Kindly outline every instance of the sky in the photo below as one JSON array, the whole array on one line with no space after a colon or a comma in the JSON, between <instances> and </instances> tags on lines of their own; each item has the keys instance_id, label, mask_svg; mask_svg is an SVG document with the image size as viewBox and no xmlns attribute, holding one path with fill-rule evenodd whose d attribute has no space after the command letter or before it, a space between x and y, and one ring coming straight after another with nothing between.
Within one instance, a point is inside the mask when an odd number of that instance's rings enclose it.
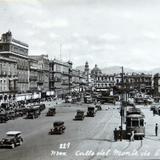
<instances>
[{"instance_id":1,"label":"sky","mask_svg":"<svg viewBox=\"0 0 160 160\"><path fill-rule=\"evenodd\" d=\"M58 58L66 61L70 60L73 61L74 66L84 65L87 60L91 68L96 64L101 68L112 66L123 66L135 69L148 70L155 68L160 67L160 0L0 0L0 34L4 33L10 30L14 38L29 44L29 55L48 54L50 59Z\"/></svg>"}]
</instances>

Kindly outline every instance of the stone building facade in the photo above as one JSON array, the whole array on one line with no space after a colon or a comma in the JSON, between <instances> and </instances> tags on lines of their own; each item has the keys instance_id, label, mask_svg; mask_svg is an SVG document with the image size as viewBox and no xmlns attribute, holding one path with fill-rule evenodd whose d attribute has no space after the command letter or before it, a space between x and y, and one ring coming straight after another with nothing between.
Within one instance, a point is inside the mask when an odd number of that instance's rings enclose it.
<instances>
[{"instance_id":1,"label":"stone building facade","mask_svg":"<svg viewBox=\"0 0 160 160\"><path fill-rule=\"evenodd\" d=\"M156 74L155 74L153 78L154 80L153 87L154 85L154 96L156 97L160 97L160 74L158 73Z\"/></svg>"},{"instance_id":2,"label":"stone building facade","mask_svg":"<svg viewBox=\"0 0 160 160\"><path fill-rule=\"evenodd\" d=\"M140 74L136 73L131 73L133 74L125 74L124 77L124 85L126 89L130 89L135 90L139 92L141 92L147 94L152 94L153 90L152 81L153 83L152 75L150 74L138 73Z\"/></svg>"},{"instance_id":3,"label":"stone building facade","mask_svg":"<svg viewBox=\"0 0 160 160\"><path fill-rule=\"evenodd\" d=\"M8 93L9 94L13 94L17 92L17 83L18 79L17 72L17 62L14 60L8 58L2 57L0 55L0 94Z\"/></svg>"},{"instance_id":4,"label":"stone building facade","mask_svg":"<svg viewBox=\"0 0 160 160\"><path fill-rule=\"evenodd\" d=\"M49 86L50 90L51 90L55 91L55 95L59 96L63 96L67 94L71 91L72 85L72 62L68 61L70 62L65 62L55 59L54 60L50 60L49 66L50 70L49 82Z\"/></svg>"},{"instance_id":5,"label":"stone building facade","mask_svg":"<svg viewBox=\"0 0 160 160\"><path fill-rule=\"evenodd\" d=\"M40 91L45 92L49 90L49 62L48 55L31 55L33 56L28 56L36 62L34 65L35 65L34 67L32 66L31 70L32 75L32 77L35 72L37 76L36 78L36 76L32 78L34 79L34 78L36 79L37 77L37 90ZM33 63L31 64L33 65Z\"/></svg>"},{"instance_id":6,"label":"stone building facade","mask_svg":"<svg viewBox=\"0 0 160 160\"><path fill-rule=\"evenodd\" d=\"M28 69L29 65L28 60L28 45L22 42L17 40L12 37L12 33L9 31L6 33L2 34L0 42L0 56L2 56L16 61L17 63L17 74L18 78L17 85L17 90L20 92L27 92L28 88Z\"/></svg>"}]
</instances>

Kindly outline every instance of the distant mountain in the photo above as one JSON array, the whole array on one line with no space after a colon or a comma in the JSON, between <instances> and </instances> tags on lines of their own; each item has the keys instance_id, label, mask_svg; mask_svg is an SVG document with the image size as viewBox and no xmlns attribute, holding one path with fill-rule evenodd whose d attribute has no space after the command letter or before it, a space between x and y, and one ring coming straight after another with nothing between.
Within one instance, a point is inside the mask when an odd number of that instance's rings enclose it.
<instances>
[{"instance_id":1,"label":"distant mountain","mask_svg":"<svg viewBox=\"0 0 160 160\"><path fill-rule=\"evenodd\" d=\"M146 71L148 70L137 70L130 68L124 67L124 72L127 73L134 73L132 72L139 73L147 73L145 74L149 73L147 74L153 74L160 73L160 68L155 68L151 70ZM121 73L122 71L121 66L109 66L111 67L100 68L102 72L102 73L107 74ZM84 71L85 66L77 66L76 69L81 70L79 71Z\"/></svg>"},{"instance_id":2,"label":"distant mountain","mask_svg":"<svg viewBox=\"0 0 160 160\"><path fill-rule=\"evenodd\" d=\"M109 74L117 73L121 73L122 71L122 70L121 66L113 66L109 67L106 67L101 69L102 73ZM137 71L130 68L128 68L124 67L124 72L126 73L130 73L137 72Z\"/></svg>"},{"instance_id":3,"label":"distant mountain","mask_svg":"<svg viewBox=\"0 0 160 160\"><path fill-rule=\"evenodd\" d=\"M124 68L124 72L127 73L131 73L135 72L136 73L140 73L153 74L160 73L160 68L155 68L151 70L137 70L125 67ZM112 66L110 67L106 67L101 69L102 71L102 73L109 74L117 73L121 73L122 69L121 71L121 66Z\"/></svg>"}]
</instances>

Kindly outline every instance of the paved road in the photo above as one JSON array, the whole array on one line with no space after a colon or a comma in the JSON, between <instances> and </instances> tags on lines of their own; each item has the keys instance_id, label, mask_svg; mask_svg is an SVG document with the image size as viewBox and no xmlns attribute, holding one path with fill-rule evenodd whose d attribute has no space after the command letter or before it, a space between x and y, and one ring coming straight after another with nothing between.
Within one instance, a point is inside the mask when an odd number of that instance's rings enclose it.
<instances>
[{"instance_id":1,"label":"paved road","mask_svg":"<svg viewBox=\"0 0 160 160\"><path fill-rule=\"evenodd\" d=\"M15 148L16 149L0 149L0 160L34 160L71 159L79 159L92 158L95 156L91 156L91 154L83 156L79 152L84 152L88 150L96 151L97 147L102 143L106 142L108 148L111 144L110 140L113 140L112 133L113 129L118 125L119 112L115 109L111 109L107 110L108 106L103 106L103 110L96 113L96 116L93 118L87 117L82 121L73 121L75 114L77 109L83 109L85 112L87 109L87 105L71 105L67 104L64 108L64 104L60 104L56 106L57 114L53 117L45 117L47 110L43 111L41 115L38 119L30 120L26 120L22 118L17 119L12 121L9 121L5 124L0 124L0 138L9 130L18 130L22 131L24 139L23 145ZM53 122L57 120L61 120L65 121L66 130L63 135L48 135L48 131L52 126ZM65 142L69 146L65 149L61 149L60 144L65 144ZM47 107L51 106L54 104L48 103ZM61 156L58 155L61 154Z\"/></svg>"},{"instance_id":2,"label":"paved road","mask_svg":"<svg viewBox=\"0 0 160 160\"><path fill-rule=\"evenodd\" d=\"M146 117L145 119L146 123L146 138L142 141L138 141L130 142L126 140L114 142L113 139L113 132L114 128L120 126L120 119L118 105L114 106L110 105L104 105L102 111L98 111L94 118L87 117L82 121L73 121L75 114L77 109L83 109L85 112L87 109L87 105L72 105L68 104L64 106L64 104L60 104L56 106L57 114L53 117L45 117L47 109L44 111L38 119L30 120L26 120L22 118L7 122L6 124L0 124L0 139L9 130L18 130L22 131L24 139L24 143L20 146L13 149L0 149L0 160L67 160L115 160L119 159L123 160L134 159L158 159L160 156L160 134L157 138L154 134L154 127L155 123L160 122L160 115L153 116L152 112L149 109L149 107L141 107ZM61 120L65 121L66 130L64 134L60 135L48 135L48 131L52 126L53 122L57 120ZM55 105L52 103L47 103L47 107ZM61 144L66 144L66 148L62 148ZM106 110L109 106L111 109Z\"/></svg>"}]
</instances>

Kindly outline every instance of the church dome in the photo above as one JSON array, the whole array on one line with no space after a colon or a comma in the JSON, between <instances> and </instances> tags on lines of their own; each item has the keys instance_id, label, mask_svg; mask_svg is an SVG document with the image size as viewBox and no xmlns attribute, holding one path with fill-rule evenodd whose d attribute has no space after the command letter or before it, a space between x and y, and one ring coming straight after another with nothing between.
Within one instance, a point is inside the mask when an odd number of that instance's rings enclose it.
<instances>
[{"instance_id":1,"label":"church dome","mask_svg":"<svg viewBox=\"0 0 160 160\"><path fill-rule=\"evenodd\" d=\"M103 73L101 71L98 67L96 63L95 67L91 70L91 75L94 76L101 74Z\"/></svg>"}]
</instances>

